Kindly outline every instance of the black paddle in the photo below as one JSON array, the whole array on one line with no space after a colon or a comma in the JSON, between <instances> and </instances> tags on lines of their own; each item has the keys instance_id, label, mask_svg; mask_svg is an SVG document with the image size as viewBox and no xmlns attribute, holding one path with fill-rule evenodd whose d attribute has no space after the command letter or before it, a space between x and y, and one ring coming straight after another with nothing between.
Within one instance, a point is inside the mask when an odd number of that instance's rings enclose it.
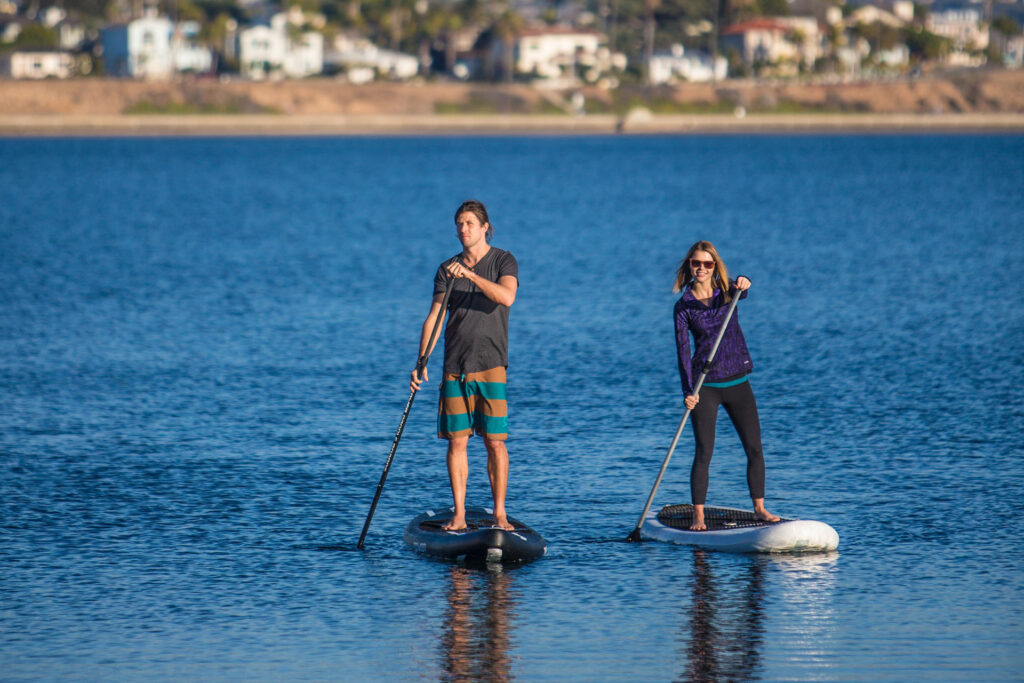
<instances>
[{"instance_id":1,"label":"black paddle","mask_svg":"<svg viewBox=\"0 0 1024 683\"><path fill-rule=\"evenodd\" d=\"M635 528L626 539L627 542L641 542L640 529L653 501L654 497L669 463L671 457L692 410L687 408L679 424L649 496ZM739 301L741 292L737 291L731 303L708 358L703 365L701 373L696 383L693 393L698 394L714 359L729 322Z\"/></svg>"},{"instance_id":2,"label":"black paddle","mask_svg":"<svg viewBox=\"0 0 1024 683\"><path fill-rule=\"evenodd\" d=\"M370 524L381 494L413 403L418 391L411 390L391 447L367 517L356 548L362 549ZM440 309L424 353L418 360L416 368L417 376L422 380L441 322L445 316L448 302L453 286L455 278L449 276Z\"/></svg>"}]
</instances>

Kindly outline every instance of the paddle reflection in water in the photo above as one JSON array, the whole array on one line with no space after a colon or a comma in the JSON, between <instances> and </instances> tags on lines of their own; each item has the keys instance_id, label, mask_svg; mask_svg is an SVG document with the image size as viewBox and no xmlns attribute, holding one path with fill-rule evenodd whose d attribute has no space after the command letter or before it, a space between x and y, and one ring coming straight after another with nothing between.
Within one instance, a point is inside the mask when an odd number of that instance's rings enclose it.
<instances>
[{"instance_id":1,"label":"paddle reflection in water","mask_svg":"<svg viewBox=\"0 0 1024 683\"><path fill-rule=\"evenodd\" d=\"M503 571L500 565L494 565L484 571L457 566L451 568L448 595L448 605L442 637L442 680L454 682L485 681L509 681L513 678L510 665L511 622L515 606L511 575Z\"/></svg>"},{"instance_id":2,"label":"paddle reflection in water","mask_svg":"<svg viewBox=\"0 0 1024 683\"><path fill-rule=\"evenodd\" d=\"M829 595L832 579L830 570L838 556L837 552L802 555L736 555L717 553L693 548L692 601L685 616L681 637L682 673L678 680L691 682L756 680L761 678L766 616L765 602L788 605L782 620L789 623L788 629L805 634L805 644L826 636L831 615ZM792 653L800 657L814 656L809 652Z\"/></svg>"}]
</instances>

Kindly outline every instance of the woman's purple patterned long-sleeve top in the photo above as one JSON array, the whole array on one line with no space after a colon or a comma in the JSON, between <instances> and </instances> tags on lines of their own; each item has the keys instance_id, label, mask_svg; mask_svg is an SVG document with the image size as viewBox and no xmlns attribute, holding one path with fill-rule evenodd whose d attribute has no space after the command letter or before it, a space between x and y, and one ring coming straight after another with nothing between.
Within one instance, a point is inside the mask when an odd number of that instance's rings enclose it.
<instances>
[{"instance_id":1,"label":"woman's purple patterned long-sleeve top","mask_svg":"<svg viewBox=\"0 0 1024 683\"><path fill-rule=\"evenodd\" d=\"M720 289L715 289L710 304L706 306L695 298L688 287L674 306L674 315L679 368L684 395L691 395L697 379L710 352L728 309ZM753 366L745 340L738 321L738 312L734 312L706 378L708 383L738 376L751 371ZM691 357L689 337L693 334L695 351ZM742 291L740 298L746 298L748 291Z\"/></svg>"}]
</instances>

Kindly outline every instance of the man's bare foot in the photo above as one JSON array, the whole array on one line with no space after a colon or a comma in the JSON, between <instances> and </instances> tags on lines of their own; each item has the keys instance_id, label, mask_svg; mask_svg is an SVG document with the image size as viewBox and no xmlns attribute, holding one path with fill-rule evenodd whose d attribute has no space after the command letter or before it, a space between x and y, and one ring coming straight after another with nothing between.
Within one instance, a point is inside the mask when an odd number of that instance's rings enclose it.
<instances>
[{"instance_id":1,"label":"man's bare foot","mask_svg":"<svg viewBox=\"0 0 1024 683\"><path fill-rule=\"evenodd\" d=\"M463 514L458 516L455 516L441 527L444 531L460 531L466 529L465 518Z\"/></svg>"},{"instance_id":2,"label":"man's bare foot","mask_svg":"<svg viewBox=\"0 0 1024 683\"><path fill-rule=\"evenodd\" d=\"M703 531L707 529L703 516L695 517L689 529L689 530L694 531Z\"/></svg>"},{"instance_id":3,"label":"man's bare foot","mask_svg":"<svg viewBox=\"0 0 1024 683\"><path fill-rule=\"evenodd\" d=\"M514 526L508 522L506 515L502 515L494 514L494 526L507 531L511 531L514 530Z\"/></svg>"},{"instance_id":4,"label":"man's bare foot","mask_svg":"<svg viewBox=\"0 0 1024 683\"><path fill-rule=\"evenodd\" d=\"M754 510L755 515L759 520L771 523L780 521L780 517L769 512L762 506Z\"/></svg>"}]
</instances>

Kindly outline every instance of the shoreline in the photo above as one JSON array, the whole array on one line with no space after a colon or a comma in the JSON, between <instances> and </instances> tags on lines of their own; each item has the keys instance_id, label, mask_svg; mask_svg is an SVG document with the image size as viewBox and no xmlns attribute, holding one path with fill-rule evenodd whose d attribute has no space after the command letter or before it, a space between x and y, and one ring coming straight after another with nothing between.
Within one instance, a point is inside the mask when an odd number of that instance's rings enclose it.
<instances>
[{"instance_id":1,"label":"shoreline","mask_svg":"<svg viewBox=\"0 0 1024 683\"><path fill-rule=\"evenodd\" d=\"M124 115L120 114L49 114L44 115L0 114L0 138L44 137L236 137L397 136L580 135L651 134L668 135L823 133L1024 133L1024 113L913 114L843 113L799 114L748 114L742 117L728 114L659 115L646 114L621 116L607 114L591 115L493 114L383 114L361 115L241 114Z\"/></svg>"}]
</instances>

